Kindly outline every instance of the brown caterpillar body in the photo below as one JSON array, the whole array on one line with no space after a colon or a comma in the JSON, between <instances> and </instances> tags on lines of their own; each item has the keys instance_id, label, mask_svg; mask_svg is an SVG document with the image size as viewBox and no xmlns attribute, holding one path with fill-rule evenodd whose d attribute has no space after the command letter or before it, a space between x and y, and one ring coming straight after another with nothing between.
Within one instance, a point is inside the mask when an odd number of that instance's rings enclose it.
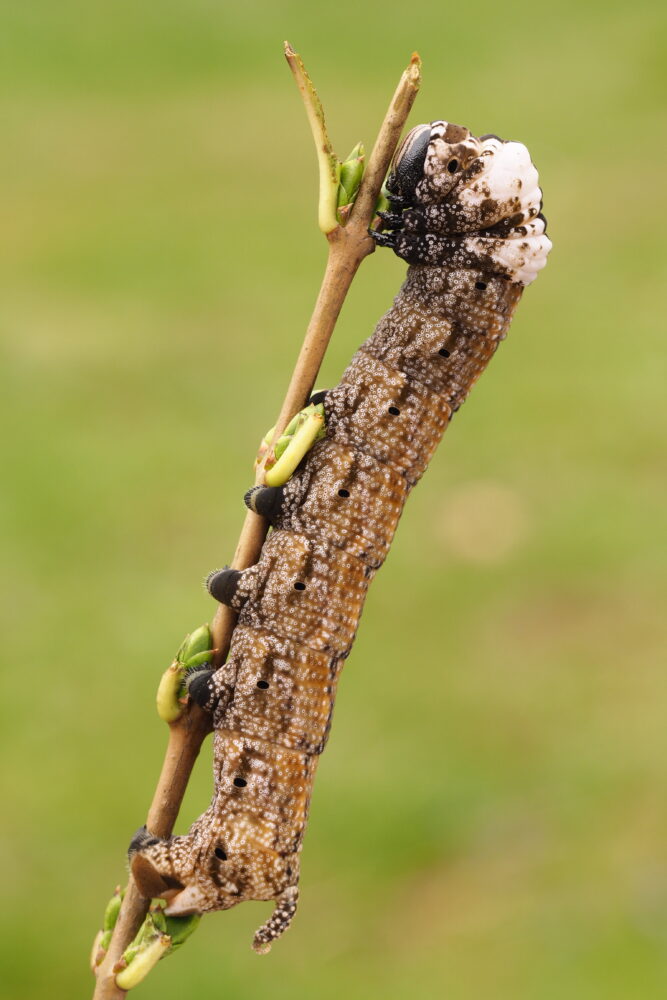
<instances>
[{"instance_id":1,"label":"brown caterpillar body","mask_svg":"<svg viewBox=\"0 0 667 1000\"><path fill-rule=\"evenodd\" d=\"M228 659L200 688L197 699L213 711L215 731L215 790L212 804L185 836L159 840L142 833L131 846L132 868L142 893L171 895L169 914L223 910L247 899L276 899L276 911L256 935L254 945L261 952L288 926L296 907L300 853L317 759L326 743L340 670L351 649L368 586L387 554L408 493L423 473L449 421L504 338L522 290L544 263L550 244L544 232L537 175L523 146L489 137L476 139L460 127L438 122L413 129L398 152L389 184L393 212L384 218L392 232L377 236L413 264L393 305L352 360L338 385L325 395L326 437L314 446L285 487L259 489L250 501L270 513L273 527L256 565L242 572L222 571L209 578L211 593L240 611Z\"/></svg>"}]
</instances>

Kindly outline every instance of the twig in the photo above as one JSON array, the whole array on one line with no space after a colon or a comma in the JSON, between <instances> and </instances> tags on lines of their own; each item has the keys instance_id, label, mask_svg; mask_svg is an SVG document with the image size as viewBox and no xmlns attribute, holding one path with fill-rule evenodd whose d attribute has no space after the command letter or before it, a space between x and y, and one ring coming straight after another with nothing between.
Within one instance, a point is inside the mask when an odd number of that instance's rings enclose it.
<instances>
[{"instance_id":1,"label":"twig","mask_svg":"<svg viewBox=\"0 0 667 1000\"><path fill-rule=\"evenodd\" d=\"M325 352L350 285L362 260L373 251L375 246L367 231L372 219L382 183L398 140L419 88L421 64L416 53L402 75L385 116L346 225L329 229L332 210L335 218L336 159L327 136L321 104L299 55L285 42L285 55L299 85L317 148L320 171L320 194L318 218L329 244L327 265L318 297L275 428L274 441L280 435L292 416L302 408L311 392ZM147 828L156 836L165 837L171 834L190 775L204 738L212 730L210 716L191 703L180 718L169 726L169 741L161 773L147 819ZM98 969L94 1000L121 1000L126 994L115 985L114 967L139 928L148 910L149 902L140 896L131 877L106 958ZM243 569L257 562L269 526L266 519L248 511L232 563L235 569ZM213 645L217 649L216 662L222 664L227 655L237 617L232 610L221 604L212 623ZM262 482L264 470L261 464L257 471L257 482Z\"/></svg>"},{"instance_id":2,"label":"twig","mask_svg":"<svg viewBox=\"0 0 667 1000\"><path fill-rule=\"evenodd\" d=\"M312 389L348 290L361 261L376 248L368 233L381 187L402 130L419 88L421 68L419 57L414 53L409 65L402 75L387 112L368 162L355 202L346 225L338 226L327 234L329 249L326 269L311 319L275 426L274 441L278 438L291 418L305 403ZM328 169L328 158L332 153L324 124L324 118L318 98L318 110L312 112L309 95L315 91L300 58L286 41L285 55L298 81L303 73L308 83L298 83L307 109L318 154L324 143L327 147L327 161L320 160L320 207L325 186L322 177ZM232 564L234 569L243 569L256 563L269 526L267 520L249 511L246 517ZM235 612L221 604L212 623L213 645L218 651L218 662L223 662L227 654L236 617ZM263 470L261 466L257 471L257 483L262 482Z\"/></svg>"},{"instance_id":3,"label":"twig","mask_svg":"<svg viewBox=\"0 0 667 1000\"><path fill-rule=\"evenodd\" d=\"M289 42L284 42L284 53L301 94L313 137L318 158L319 184L318 222L322 232L326 235L338 227L336 214L338 173L339 161L335 154L326 128L324 112L320 99L301 58L292 48Z\"/></svg>"}]
</instances>

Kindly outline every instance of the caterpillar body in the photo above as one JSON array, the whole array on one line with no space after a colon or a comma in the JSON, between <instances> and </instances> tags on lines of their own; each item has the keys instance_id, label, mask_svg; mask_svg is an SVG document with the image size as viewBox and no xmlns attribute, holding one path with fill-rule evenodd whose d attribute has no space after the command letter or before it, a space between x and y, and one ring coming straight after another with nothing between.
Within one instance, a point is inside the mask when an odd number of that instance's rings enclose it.
<instances>
[{"instance_id":1,"label":"caterpillar body","mask_svg":"<svg viewBox=\"0 0 667 1000\"><path fill-rule=\"evenodd\" d=\"M240 612L228 659L217 671L201 670L190 678L189 695L213 713L215 789L211 805L185 835L159 839L142 829L130 845L131 868L142 895L169 897L168 913L173 915L227 909L244 900L276 900L274 913L255 935L254 948L264 952L289 924L297 905L300 854L318 757L326 743L340 670L351 648L369 585L387 554L407 496L423 473L449 421L504 338L522 291L544 265L551 245L546 233L537 174L525 146L490 135L476 139L466 128L439 121L412 129L395 155L387 185L391 210L382 216L385 231L371 234L412 265L393 305L351 361L338 386L317 398L325 403L326 431L283 487L255 487L245 498L249 506L270 518L272 528L256 565L244 571L218 570L207 581L212 596Z\"/></svg>"}]
</instances>

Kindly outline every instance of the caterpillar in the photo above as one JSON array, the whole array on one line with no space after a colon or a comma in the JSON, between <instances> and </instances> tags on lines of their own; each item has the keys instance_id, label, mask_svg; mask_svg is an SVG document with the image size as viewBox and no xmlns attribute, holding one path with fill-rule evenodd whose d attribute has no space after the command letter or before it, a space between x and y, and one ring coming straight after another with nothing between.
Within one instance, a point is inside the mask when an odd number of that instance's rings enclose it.
<instances>
[{"instance_id":1,"label":"caterpillar","mask_svg":"<svg viewBox=\"0 0 667 1000\"><path fill-rule=\"evenodd\" d=\"M211 573L206 584L211 595L239 612L227 661L214 672L207 664L188 677L189 696L213 714L215 791L210 806L184 836L157 839L143 827L130 846L131 871L143 896L168 898L167 914L181 915L227 909L245 900L275 900L274 912L255 934L253 946L262 953L289 925L297 906L300 855L318 757L326 745L340 670L351 649L369 585L386 557L407 496L423 474L446 427L505 336L523 290L545 264L550 248L537 172L524 145L489 135L474 137L467 129L441 120L412 128L395 154L386 185L390 210L381 214L382 231L369 231L378 244L390 247L411 266L392 307L353 358L336 387L310 400L324 408L326 430L284 485L255 487L246 494L247 506L270 519L272 527L257 564L241 572L228 568Z\"/></svg>"}]
</instances>

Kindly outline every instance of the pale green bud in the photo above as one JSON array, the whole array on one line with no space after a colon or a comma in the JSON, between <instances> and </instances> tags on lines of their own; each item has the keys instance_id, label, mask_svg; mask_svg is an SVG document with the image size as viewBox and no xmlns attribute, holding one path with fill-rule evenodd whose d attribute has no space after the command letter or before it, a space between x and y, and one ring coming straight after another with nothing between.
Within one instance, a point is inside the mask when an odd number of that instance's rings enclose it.
<instances>
[{"instance_id":1,"label":"pale green bud","mask_svg":"<svg viewBox=\"0 0 667 1000\"><path fill-rule=\"evenodd\" d=\"M196 929L201 919L201 914L192 914L181 917L166 917L166 931L169 935L172 943L171 950L174 951L182 945Z\"/></svg>"},{"instance_id":2,"label":"pale green bud","mask_svg":"<svg viewBox=\"0 0 667 1000\"><path fill-rule=\"evenodd\" d=\"M169 950L171 946L171 940L168 935L164 934L155 937L135 954L130 960L126 968L118 972L115 977L116 985L121 989L126 991L135 987L144 979L157 963Z\"/></svg>"},{"instance_id":3,"label":"pale green bud","mask_svg":"<svg viewBox=\"0 0 667 1000\"><path fill-rule=\"evenodd\" d=\"M184 668L189 669L200 666L210 661L215 650L209 649L204 652L199 653L189 658L183 665Z\"/></svg>"},{"instance_id":4,"label":"pale green bud","mask_svg":"<svg viewBox=\"0 0 667 1000\"><path fill-rule=\"evenodd\" d=\"M287 482L304 456L317 440L324 436L325 431L324 410L323 404L309 406L302 412L305 416L298 429L289 442L279 459L265 474L265 481L268 486L280 486Z\"/></svg>"},{"instance_id":5,"label":"pale green bud","mask_svg":"<svg viewBox=\"0 0 667 1000\"><path fill-rule=\"evenodd\" d=\"M265 464L265 481L267 485L282 485L292 474L298 463L314 442L325 435L324 419L324 407L321 403L316 405L310 404L293 417L276 443L271 454ZM278 473L274 471L280 463L282 472ZM299 448L300 455L295 464L294 459ZM308 432L303 431L308 425ZM286 478L281 477L287 473Z\"/></svg>"},{"instance_id":6,"label":"pale green bud","mask_svg":"<svg viewBox=\"0 0 667 1000\"><path fill-rule=\"evenodd\" d=\"M137 933L132 941L125 950L115 970L120 971L132 962L142 949L156 937L165 931L156 927L154 911L152 907L147 914Z\"/></svg>"},{"instance_id":7,"label":"pale green bud","mask_svg":"<svg viewBox=\"0 0 667 1000\"><path fill-rule=\"evenodd\" d=\"M97 968L102 962L108 948L108 941L103 945L105 937L108 932L103 932L101 929L97 934L94 940L90 956L90 967L93 972L96 972Z\"/></svg>"},{"instance_id":8,"label":"pale green bud","mask_svg":"<svg viewBox=\"0 0 667 1000\"><path fill-rule=\"evenodd\" d=\"M160 900L156 905L151 906L150 912L153 928L161 933L168 933L166 918L164 912L164 908L165 902Z\"/></svg>"},{"instance_id":9,"label":"pale green bud","mask_svg":"<svg viewBox=\"0 0 667 1000\"><path fill-rule=\"evenodd\" d=\"M180 647L173 662L163 675L159 683L156 701L158 714L161 719L169 724L176 722L183 712L187 701L183 687L183 680L187 669L201 665L210 660L213 654L211 633L208 624L204 624L187 635Z\"/></svg>"},{"instance_id":10,"label":"pale green bud","mask_svg":"<svg viewBox=\"0 0 667 1000\"><path fill-rule=\"evenodd\" d=\"M300 421L301 415L303 411L299 411L290 421L285 428L281 436L291 437L296 431L298 427Z\"/></svg>"},{"instance_id":11,"label":"pale green bud","mask_svg":"<svg viewBox=\"0 0 667 1000\"><path fill-rule=\"evenodd\" d=\"M275 426L269 430L260 443L255 461L255 469L263 461L269 449L275 430Z\"/></svg>"},{"instance_id":12,"label":"pale green bud","mask_svg":"<svg viewBox=\"0 0 667 1000\"><path fill-rule=\"evenodd\" d=\"M160 680L156 698L157 711L160 718L168 724L175 722L182 715L185 706L180 700L180 695L184 670L178 663L174 663L165 671Z\"/></svg>"},{"instance_id":13,"label":"pale green bud","mask_svg":"<svg viewBox=\"0 0 667 1000\"><path fill-rule=\"evenodd\" d=\"M212 642L210 628L208 624L204 624L193 631L186 639L181 648L183 652L182 659L182 663L187 663L194 657L202 653L211 651Z\"/></svg>"},{"instance_id":14,"label":"pale green bud","mask_svg":"<svg viewBox=\"0 0 667 1000\"><path fill-rule=\"evenodd\" d=\"M294 433L294 429L283 435L278 439L274 447L274 461L270 464L274 465L282 456L289 445Z\"/></svg>"},{"instance_id":15,"label":"pale green bud","mask_svg":"<svg viewBox=\"0 0 667 1000\"><path fill-rule=\"evenodd\" d=\"M341 165L337 198L338 209L354 202L363 176L365 155L363 144L359 142Z\"/></svg>"},{"instance_id":16,"label":"pale green bud","mask_svg":"<svg viewBox=\"0 0 667 1000\"><path fill-rule=\"evenodd\" d=\"M114 970L116 984L120 989L128 990L139 984L148 974L160 959L178 949L196 929L201 918L201 914L194 914L182 917L167 917L164 912L165 902L159 899L152 906L135 938L125 952Z\"/></svg>"},{"instance_id":17,"label":"pale green bud","mask_svg":"<svg viewBox=\"0 0 667 1000\"><path fill-rule=\"evenodd\" d=\"M105 909L102 928L95 937L91 955L91 967L94 971L103 960L110 943L114 928L117 921L125 891L117 886L114 894Z\"/></svg>"},{"instance_id":18,"label":"pale green bud","mask_svg":"<svg viewBox=\"0 0 667 1000\"><path fill-rule=\"evenodd\" d=\"M103 920L103 931L113 931L121 908L123 896L125 891L118 886L115 891L114 895L107 905Z\"/></svg>"}]
</instances>

